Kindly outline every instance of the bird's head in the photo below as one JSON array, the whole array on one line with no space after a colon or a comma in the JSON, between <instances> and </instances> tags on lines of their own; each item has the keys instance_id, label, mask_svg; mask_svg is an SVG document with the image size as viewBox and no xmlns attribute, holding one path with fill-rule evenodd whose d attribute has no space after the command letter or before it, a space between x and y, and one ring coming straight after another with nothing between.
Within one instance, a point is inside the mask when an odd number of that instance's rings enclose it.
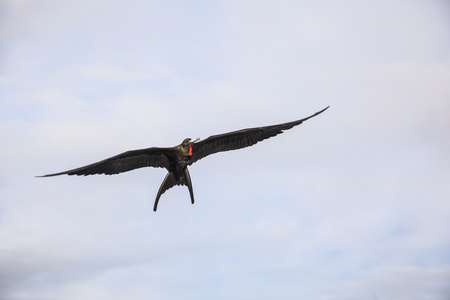
<instances>
[{"instance_id":1,"label":"bird's head","mask_svg":"<svg viewBox=\"0 0 450 300\"><path fill-rule=\"evenodd\" d=\"M187 146L201 139L199 138L193 139L189 138L185 138L187 139L184 139L181 145L183 146Z\"/></svg>"},{"instance_id":2,"label":"bird's head","mask_svg":"<svg viewBox=\"0 0 450 300\"><path fill-rule=\"evenodd\" d=\"M192 144L197 141L201 139L197 138L195 139L187 138L185 139L184 139L181 145L180 145L184 152L190 156L194 155L193 154Z\"/></svg>"}]
</instances>

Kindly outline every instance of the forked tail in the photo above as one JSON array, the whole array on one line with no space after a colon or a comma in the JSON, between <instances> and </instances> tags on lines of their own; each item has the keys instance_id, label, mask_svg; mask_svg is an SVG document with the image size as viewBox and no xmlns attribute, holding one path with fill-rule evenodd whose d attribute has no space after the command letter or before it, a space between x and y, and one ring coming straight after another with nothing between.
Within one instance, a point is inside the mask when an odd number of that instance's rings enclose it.
<instances>
[{"instance_id":1,"label":"forked tail","mask_svg":"<svg viewBox=\"0 0 450 300\"><path fill-rule=\"evenodd\" d=\"M194 204L194 198L192 185L190 175L187 168L186 168L181 176L177 182L177 180L173 172L168 172L168 173L164 179L160 187L156 198L155 201L153 210L156 212L157 210L158 203L161 196L164 192L173 187L176 185L183 185L188 187L192 204Z\"/></svg>"}]
</instances>

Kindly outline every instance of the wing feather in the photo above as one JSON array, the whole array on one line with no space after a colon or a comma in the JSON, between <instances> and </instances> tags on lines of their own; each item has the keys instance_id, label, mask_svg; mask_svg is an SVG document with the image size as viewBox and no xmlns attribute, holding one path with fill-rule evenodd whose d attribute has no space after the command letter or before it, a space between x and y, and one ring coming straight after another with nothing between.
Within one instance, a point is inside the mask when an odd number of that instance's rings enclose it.
<instances>
[{"instance_id":1,"label":"wing feather","mask_svg":"<svg viewBox=\"0 0 450 300\"><path fill-rule=\"evenodd\" d=\"M161 148L154 147L150 148L128 151L120 154L95 163L78 168L58 173L50 174L37 177L47 177L67 174L68 175L84 175L84 176L96 174L104 174L111 175L129 171L135 169L145 167L155 167L168 168L170 164L171 148Z\"/></svg>"},{"instance_id":2,"label":"wing feather","mask_svg":"<svg viewBox=\"0 0 450 300\"><path fill-rule=\"evenodd\" d=\"M311 118L316 116L329 108L329 106L324 109L308 117L296 121L275 125L252 128L240 130L218 135L211 136L204 140L193 144L193 156L189 164L191 164L209 155L220 152L240 149L251 146L259 142L277 135L283 133L284 130L287 130L292 128Z\"/></svg>"}]
</instances>

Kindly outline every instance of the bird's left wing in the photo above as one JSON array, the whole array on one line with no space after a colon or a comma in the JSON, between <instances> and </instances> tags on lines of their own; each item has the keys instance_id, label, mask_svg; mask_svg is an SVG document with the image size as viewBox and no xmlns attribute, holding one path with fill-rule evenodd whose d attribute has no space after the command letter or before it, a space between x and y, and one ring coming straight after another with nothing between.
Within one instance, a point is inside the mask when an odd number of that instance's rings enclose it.
<instances>
[{"instance_id":1,"label":"bird's left wing","mask_svg":"<svg viewBox=\"0 0 450 300\"><path fill-rule=\"evenodd\" d=\"M50 174L36 177L47 177L67 174L68 175L84 175L84 176L96 174L102 174L111 175L129 171L135 169L145 167L156 167L167 168L170 164L171 148L161 148L154 147L150 148L128 151L123 153L106 159L86 166L58 173Z\"/></svg>"},{"instance_id":2,"label":"bird's left wing","mask_svg":"<svg viewBox=\"0 0 450 300\"><path fill-rule=\"evenodd\" d=\"M329 108L329 106L324 109L308 117L296 121L275 125L260 127L245 129L218 135L211 136L204 140L193 144L193 155L189 164L192 164L198 160L215 153L220 152L234 150L251 146L259 142L282 133L286 130L290 129L298 125L307 120L316 116Z\"/></svg>"}]
</instances>

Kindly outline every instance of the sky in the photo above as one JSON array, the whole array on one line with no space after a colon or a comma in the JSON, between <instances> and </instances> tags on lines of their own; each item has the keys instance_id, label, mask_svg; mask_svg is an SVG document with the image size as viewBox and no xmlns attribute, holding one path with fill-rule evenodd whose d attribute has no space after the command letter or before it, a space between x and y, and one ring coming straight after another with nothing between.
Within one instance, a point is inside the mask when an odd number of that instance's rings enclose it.
<instances>
[{"instance_id":1,"label":"sky","mask_svg":"<svg viewBox=\"0 0 450 300\"><path fill-rule=\"evenodd\" d=\"M249 1L104 1L1 0L0 4L0 300L143 299L207 299L446 300L450 298L450 27L450 5L448 1L373 0L365 1ZM191 205L187 187L176 187L163 194L156 213L151 209L166 170L145 168L113 176L35 178L41 175L77 168L132 149L175 146L187 137L202 138L239 129L293 121L310 115L330 105L328 111L278 136L246 149L212 155L190 167L196 203Z\"/></svg>"}]
</instances>

